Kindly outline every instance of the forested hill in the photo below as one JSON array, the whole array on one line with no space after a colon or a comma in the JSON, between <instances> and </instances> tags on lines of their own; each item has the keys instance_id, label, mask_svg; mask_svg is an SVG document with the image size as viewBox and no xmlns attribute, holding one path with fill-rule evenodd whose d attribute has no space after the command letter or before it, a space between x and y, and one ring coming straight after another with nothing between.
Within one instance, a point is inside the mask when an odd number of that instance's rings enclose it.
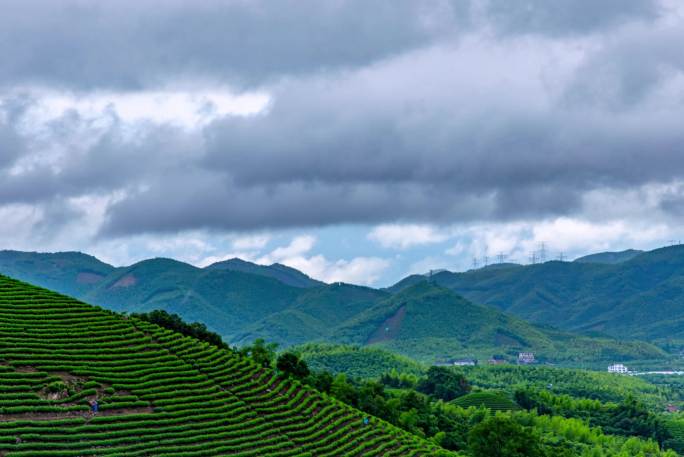
<instances>
[{"instance_id":1,"label":"forested hill","mask_svg":"<svg viewBox=\"0 0 684 457\"><path fill-rule=\"evenodd\" d=\"M128 318L46 290L0 276L0 385L4 386L0 400L0 455L8 457L71 456L202 456L237 455L245 457L402 456L453 455L417 437L346 405L235 353L134 318Z\"/></svg>"},{"instance_id":2,"label":"forested hill","mask_svg":"<svg viewBox=\"0 0 684 457\"><path fill-rule=\"evenodd\" d=\"M630 249L617 252L604 252L592 254L575 259L574 262L583 263L591 263L614 264L625 262L643 253L645 251Z\"/></svg>"},{"instance_id":3,"label":"forested hill","mask_svg":"<svg viewBox=\"0 0 684 457\"><path fill-rule=\"evenodd\" d=\"M600 361L662 358L665 354L659 349L648 343L597 337L586 337L532 324L489 306L477 305L439 285L424 280L378 302L368 309L338 326L330 340L349 343L378 345L421 360L449 359L450 355L467 356L485 360L496 354L512 362L520 351L534 351L540 359L550 361Z\"/></svg>"},{"instance_id":4,"label":"forested hill","mask_svg":"<svg viewBox=\"0 0 684 457\"><path fill-rule=\"evenodd\" d=\"M521 350L531 350L549 361L601 361L663 358L663 353L652 345L628 341L632 335L619 335L619 342L605 337L587 338L533 325L491 307L477 304L480 300L490 299L478 289L467 289L462 293L468 300L439 286L453 287L452 278L474 279L507 277L510 272L536 272L556 264L552 263L531 268L514 265L503 265L460 276L445 271L435 275L429 285L422 276L411 277L405 282L424 283L394 294L390 291L339 283L329 285L317 282L297 271L278 265L268 267L232 260L201 268L170 259L151 259L126 267L116 268L81 253L36 254L7 251L0 253L0 272L38 285L51 287L60 292L72 294L78 298L116 311L143 312L159 309L178 314L187 320L201 322L224 337L231 344L244 344L260 337L286 346L311 342L327 342L366 345L378 344L431 363L440 358L469 357L488 358L496 354L514 357ZM599 264L567 263L556 267L601 271L613 267ZM522 286L534 291L533 278Z\"/></svg>"},{"instance_id":5,"label":"forested hill","mask_svg":"<svg viewBox=\"0 0 684 457\"><path fill-rule=\"evenodd\" d=\"M491 305L533 322L548 324L571 331L600 332L619 337L629 337L653 340L658 339L684 339L684 246L672 246L641 253L618 263L596 262L569 262L551 261L541 264L493 269L483 269L460 273L443 272L433 275L433 281L454 291L475 302ZM404 279L388 290L395 292L424 279L418 275Z\"/></svg>"}]
</instances>

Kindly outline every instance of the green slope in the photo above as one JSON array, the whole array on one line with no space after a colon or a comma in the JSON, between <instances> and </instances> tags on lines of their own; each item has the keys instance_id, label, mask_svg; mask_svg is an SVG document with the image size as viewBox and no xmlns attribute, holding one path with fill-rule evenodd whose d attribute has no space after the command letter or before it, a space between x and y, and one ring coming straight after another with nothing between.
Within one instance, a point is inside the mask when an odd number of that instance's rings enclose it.
<instances>
[{"instance_id":1,"label":"green slope","mask_svg":"<svg viewBox=\"0 0 684 457\"><path fill-rule=\"evenodd\" d=\"M83 296L85 300L119 311L147 311L155 309L163 309L180 315L188 320L205 322L211 329L227 337L229 341L244 327L266 315L282 311L290 305L303 290L283 284L269 277L228 270L203 270L181 262L168 259L152 259L118 270Z\"/></svg>"},{"instance_id":2,"label":"green slope","mask_svg":"<svg viewBox=\"0 0 684 457\"><path fill-rule=\"evenodd\" d=\"M366 347L325 343L309 343L304 345L294 347L292 350L299 354L307 363L311 369L328 371L334 374L343 373L354 378L365 379L375 379L394 370L399 373L419 376L425 372L426 367L409 358L375 347Z\"/></svg>"},{"instance_id":3,"label":"green slope","mask_svg":"<svg viewBox=\"0 0 684 457\"><path fill-rule=\"evenodd\" d=\"M307 275L293 268L280 264L273 264L269 266L260 265L237 258L233 258L225 261L215 263L207 267L208 270L228 270L254 274L269 277L291 286L308 288L323 285L321 281L314 280Z\"/></svg>"},{"instance_id":4,"label":"green slope","mask_svg":"<svg viewBox=\"0 0 684 457\"><path fill-rule=\"evenodd\" d=\"M554 261L522 267L494 270L480 270L463 273L443 272L432 277L435 282L451 289L474 302L488 304L534 322L548 324L573 331L599 332L615 336L653 340L662 339L684 339L684 246L672 246L640 254L628 260L615 264ZM389 289L395 292L417 281L417 277L409 277Z\"/></svg>"},{"instance_id":5,"label":"green slope","mask_svg":"<svg viewBox=\"0 0 684 457\"><path fill-rule=\"evenodd\" d=\"M618 264L629 260L643 253L645 251L631 249L617 252L605 252L592 254L575 259L574 262L583 263Z\"/></svg>"},{"instance_id":6,"label":"green slope","mask_svg":"<svg viewBox=\"0 0 684 457\"><path fill-rule=\"evenodd\" d=\"M140 312L161 309L178 314L186 320L203 322L233 345L250 342L259 337L287 346L312 342L352 343L357 345L376 344L432 362L441 357L474 356L482 358L501 353L512 356L522 349L531 349L554 361L660 358L650 345L615 341L605 337L592 339L529 324L510 315L594 334L611 333L618 338L671 334L676 337L684 327L684 314L681 310L681 290L678 257L670 255L671 249L659 253L670 261L658 258L659 250L616 265L589 263L553 262L527 267L512 264L499 265L461 274L442 272L433 275L433 281L457 291L467 299L452 296L437 298L431 293L412 292L409 319L395 329L400 333L387 335L381 325L386 320L391 324L401 317L402 289L425 282L424 276L411 276L387 291L345 284L322 284L311 287L289 285L267 274L254 272L254 264L234 262L240 268L225 268L218 265L204 269L169 259L150 259L128 267L115 268L80 253L43 254L10 252L0 253L0 272L14 272L19 279L32 280L116 311ZM630 332L617 331L631 324ZM494 306L474 306L470 301ZM495 308L506 310L509 314L499 313Z\"/></svg>"},{"instance_id":7,"label":"green slope","mask_svg":"<svg viewBox=\"0 0 684 457\"><path fill-rule=\"evenodd\" d=\"M18 278L72 295L79 296L104 279L110 274L115 271L114 267L98 260L94 257L77 252L43 253L11 251L0 251L0 272L10 276Z\"/></svg>"},{"instance_id":8,"label":"green slope","mask_svg":"<svg viewBox=\"0 0 684 457\"><path fill-rule=\"evenodd\" d=\"M236 340L238 342L249 342L259 337L278 342L284 345L299 344L314 341L322 341L334 339L333 335L335 330L341 323L353 318L389 296L387 292L376 290L371 288L339 283L310 289L300 294L294 302L285 310L271 314L246 327Z\"/></svg>"},{"instance_id":9,"label":"green slope","mask_svg":"<svg viewBox=\"0 0 684 457\"><path fill-rule=\"evenodd\" d=\"M493 411L509 411L520 410L521 408L508 397L504 392L490 391L482 391L468 394L454 400L450 403L463 408L476 407L484 407Z\"/></svg>"},{"instance_id":10,"label":"green slope","mask_svg":"<svg viewBox=\"0 0 684 457\"><path fill-rule=\"evenodd\" d=\"M486 359L496 354L506 354L511 360L520 351L534 351L539 359L557 361L654 359L666 357L661 350L647 343L578 336L549 328L536 326L487 306L476 305L441 286L424 281L407 288L375 305L339 327L333 337L349 343L378 345L427 362L432 362L436 359L470 356Z\"/></svg>"},{"instance_id":11,"label":"green slope","mask_svg":"<svg viewBox=\"0 0 684 457\"><path fill-rule=\"evenodd\" d=\"M273 372L235 354L144 322L90 306L61 295L0 276L0 445L0 454L6 457L133 456L298 456L418 456L437 455L437 450L426 442L373 418L368 426L363 424L363 414L296 382L279 377ZM88 400L99 402L99 412L94 415L89 412Z\"/></svg>"}]
</instances>

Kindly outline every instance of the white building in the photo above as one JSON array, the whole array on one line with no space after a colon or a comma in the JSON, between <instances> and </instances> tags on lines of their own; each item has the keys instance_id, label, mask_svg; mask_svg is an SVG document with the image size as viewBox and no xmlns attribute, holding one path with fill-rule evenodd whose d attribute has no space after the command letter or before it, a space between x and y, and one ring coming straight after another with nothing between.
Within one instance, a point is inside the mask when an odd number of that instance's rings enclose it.
<instances>
[{"instance_id":1,"label":"white building","mask_svg":"<svg viewBox=\"0 0 684 457\"><path fill-rule=\"evenodd\" d=\"M453 363L454 366L475 366L479 363L476 359L466 358L467 359L462 359L454 360Z\"/></svg>"},{"instance_id":2,"label":"white building","mask_svg":"<svg viewBox=\"0 0 684 457\"><path fill-rule=\"evenodd\" d=\"M608 372L611 373L615 373L624 374L628 373L628 368L624 365L620 363L616 363L609 366L608 367Z\"/></svg>"},{"instance_id":3,"label":"white building","mask_svg":"<svg viewBox=\"0 0 684 457\"><path fill-rule=\"evenodd\" d=\"M530 352L520 352L518 355L518 364L531 364L535 363L535 358L534 353Z\"/></svg>"}]
</instances>

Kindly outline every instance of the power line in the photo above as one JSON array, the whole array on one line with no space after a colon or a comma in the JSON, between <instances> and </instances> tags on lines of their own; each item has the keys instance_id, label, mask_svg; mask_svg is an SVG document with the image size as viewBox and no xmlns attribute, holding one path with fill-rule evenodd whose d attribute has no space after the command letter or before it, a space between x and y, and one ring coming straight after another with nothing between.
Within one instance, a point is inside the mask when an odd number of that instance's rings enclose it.
<instances>
[{"instance_id":1,"label":"power line","mask_svg":"<svg viewBox=\"0 0 684 457\"><path fill-rule=\"evenodd\" d=\"M543 263L546 261L546 247L545 242L541 242L540 247L540 262Z\"/></svg>"}]
</instances>

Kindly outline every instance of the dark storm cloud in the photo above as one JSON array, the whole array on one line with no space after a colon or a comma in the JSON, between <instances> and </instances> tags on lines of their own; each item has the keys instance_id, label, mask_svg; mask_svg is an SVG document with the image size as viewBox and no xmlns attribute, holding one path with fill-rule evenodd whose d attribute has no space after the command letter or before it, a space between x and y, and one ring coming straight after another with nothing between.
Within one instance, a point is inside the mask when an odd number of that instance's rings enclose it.
<instances>
[{"instance_id":1,"label":"dark storm cloud","mask_svg":"<svg viewBox=\"0 0 684 457\"><path fill-rule=\"evenodd\" d=\"M267 114L255 118L217 122L208 133L208 152L204 165L211 170L222 169L243 186L293 182L368 183L414 183L441 185L459 191L485 192L489 189L515 189L549 182L561 186L590 187L639 184L653 179L670 179L682 171L681 146L684 134L675 121L659 118L657 113L635 119L612 118L612 113L548 109L538 110L506 102L504 92L492 93L490 99L478 98L467 102L458 96L435 100L432 107L439 115L412 107L413 97L380 103L362 86L350 97L327 91L324 84L319 92L308 84L299 88L290 86L276 97L276 102ZM347 88L339 90L345 94L355 90ZM307 97L317 103L301 101Z\"/></svg>"},{"instance_id":2,"label":"dark storm cloud","mask_svg":"<svg viewBox=\"0 0 684 457\"><path fill-rule=\"evenodd\" d=\"M497 32L505 34L530 34L573 35L598 31L636 18L647 20L655 18L661 11L658 0L556 0L552 1L544 0L523 0L519 1L499 0L485 1L485 12L488 19L492 21Z\"/></svg>"},{"instance_id":3,"label":"dark storm cloud","mask_svg":"<svg viewBox=\"0 0 684 457\"><path fill-rule=\"evenodd\" d=\"M112 206L107 222L102 231L103 237L145 232L173 232L186 229L249 230L258 228L308 227L353 222L374 223L404 217L408 214L418 217L451 221L454 217L475 218L480 217L490 198L466 195L449 201L441 190L412 183L388 186L377 183L351 186L326 183L294 183L249 187L235 186L216 175L202 172L197 175L175 175L145 191L132 195Z\"/></svg>"},{"instance_id":4,"label":"dark storm cloud","mask_svg":"<svg viewBox=\"0 0 684 457\"><path fill-rule=\"evenodd\" d=\"M656 117L645 122L623 121L581 114L540 112L532 116L521 109L493 114L485 106L482 116L468 122L457 119L456 110L441 117L409 122L410 113L382 109L358 102L359 97L346 108L328 101L322 93L317 93L314 111L273 106L269 114L248 120L229 119L216 123L208 133L208 151L203 161L195 163L195 174L177 173L154 181L146 191L132 193L111 208L103 234L114 235L199 228L241 230L328 225L342 223L377 223L389 221L425 221L444 223L489 220L510 220L574 214L582 210L583 194L601 188L626 189L654 182L667 182L682 177L684 169L681 147L684 142L684 132ZM334 114L320 107L335 106ZM297 90L287 91L297 100Z\"/></svg>"},{"instance_id":5,"label":"dark storm cloud","mask_svg":"<svg viewBox=\"0 0 684 457\"><path fill-rule=\"evenodd\" d=\"M0 18L0 49L4 57L0 86L35 83L72 88L87 98L89 89L158 89L176 83L214 89L219 81L267 91L272 101L264 112L250 117L227 116L198 131L151 123L127 125L112 112L106 114L107 128L70 110L44 127L50 133L32 136L22 133L17 115L0 126L0 158L0 204L23 203L45 206L46 227L69 209L55 200L89 195L118 195L107 209L101 237L192 229L241 230L397 221L459 222L546 217L582 213L584 196L590 191L630 189L652 183L669 183L684 178L684 132L681 128L682 24L651 29L644 25L662 14L655 2L631 0L596 2L489 1L469 2L330 1L264 2L14 2ZM38 161L19 174L1 170L28 151L50 150L56 143L64 150L57 164ZM673 211L677 204L662 203L663 211ZM581 54L573 47L585 39Z\"/></svg>"},{"instance_id":6,"label":"dark storm cloud","mask_svg":"<svg viewBox=\"0 0 684 457\"><path fill-rule=\"evenodd\" d=\"M3 57L0 84L24 84L34 82L59 85L76 89L103 88L137 89L197 79L252 86L288 75L357 67L430 42L438 36L455 32L468 17L468 2L445 2L402 0L353 0L332 2L313 0L265 0L131 1L88 2L77 0L50 2L39 0L12 0L3 4L0 20L0 52Z\"/></svg>"},{"instance_id":7,"label":"dark storm cloud","mask_svg":"<svg viewBox=\"0 0 684 457\"><path fill-rule=\"evenodd\" d=\"M470 29L475 21L482 20L496 32L505 34L534 33L553 35L590 32L628 20L652 19L659 13L656 0L563 0L551 2L540 0L513 1L505 0L357 0L335 1L301 0L217 0L179 1L131 0L92 2L73 0L54 2L39 0L11 0L3 3L0 19L0 52L3 57L0 85L37 83L81 90L108 88L134 90L196 80L225 83L243 87L259 86L284 77L359 67L413 49L451 38ZM483 9L483 15L474 12Z\"/></svg>"}]
</instances>

